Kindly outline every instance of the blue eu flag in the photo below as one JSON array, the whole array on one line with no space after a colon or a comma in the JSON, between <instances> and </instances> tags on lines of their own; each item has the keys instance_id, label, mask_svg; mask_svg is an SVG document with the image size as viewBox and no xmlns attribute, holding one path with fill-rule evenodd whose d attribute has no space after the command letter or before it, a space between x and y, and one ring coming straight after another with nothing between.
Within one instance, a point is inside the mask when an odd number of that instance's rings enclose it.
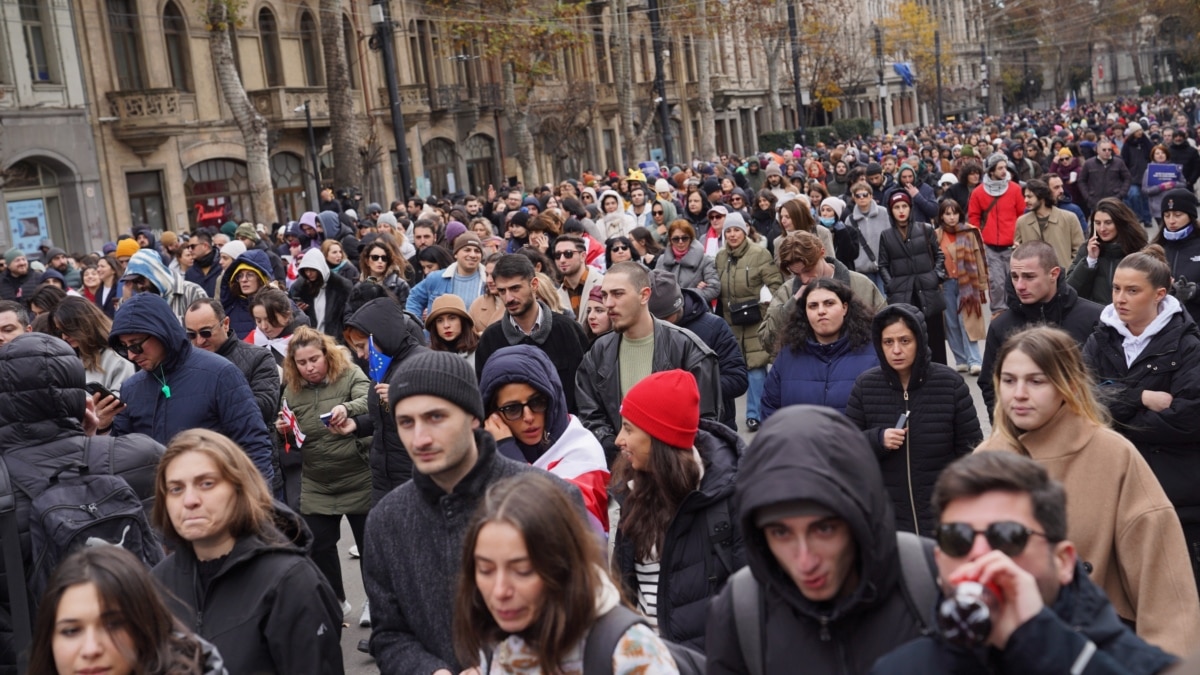
<instances>
[{"instance_id":1,"label":"blue eu flag","mask_svg":"<svg viewBox=\"0 0 1200 675\"><path fill-rule=\"evenodd\" d=\"M382 383L392 360L392 357L386 355L379 351L375 345L373 335L369 336L368 350L369 372L370 379L376 383Z\"/></svg>"}]
</instances>

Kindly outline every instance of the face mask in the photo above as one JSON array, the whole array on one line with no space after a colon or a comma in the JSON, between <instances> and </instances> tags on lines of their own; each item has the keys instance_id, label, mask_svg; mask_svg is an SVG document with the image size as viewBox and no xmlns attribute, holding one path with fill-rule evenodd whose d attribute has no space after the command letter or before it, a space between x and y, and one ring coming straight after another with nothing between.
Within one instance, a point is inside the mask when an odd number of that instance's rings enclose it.
<instances>
[{"instance_id":1,"label":"face mask","mask_svg":"<svg viewBox=\"0 0 1200 675\"><path fill-rule=\"evenodd\" d=\"M820 217L819 221L821 225L828 227L832 226L836 221L836 219L832 217Z\"/></svg>"}]
</instances>

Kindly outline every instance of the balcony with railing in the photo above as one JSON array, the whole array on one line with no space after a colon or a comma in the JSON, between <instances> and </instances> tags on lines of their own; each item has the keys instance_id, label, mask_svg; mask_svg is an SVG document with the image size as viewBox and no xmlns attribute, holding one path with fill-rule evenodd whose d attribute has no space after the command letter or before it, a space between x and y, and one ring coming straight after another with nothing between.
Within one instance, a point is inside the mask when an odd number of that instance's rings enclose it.
<instances>
[{"instance_id":1,"label":"balcony with railing","mask_svg":"<svg viewBox=\"0 0 1200 675\"><path fill-rule=\"evenodd\" d=\"M149 89L143 90L108 92L106 96L109 106L109 115L114 135L140 156L150 155L171 136L182 132L198 119L195 95L173 89Z\"/></svg>"},{"instance_id":2,"label":"balcony with railing","mask_svg":"<svg viewBox=\"0 0 1200 675\"><path fill-rule=\"evenodd\" d=\"M327 122L329 115L328 90L324 87L275 87L247 92L256 111L270 122L273 127L294 128L304 127L306 123L304 104L308 103L311 116L315 122ZM355 115L361 113L362 105L360 97L356 95L353 99Z\"/></svg>"}]
</instances>

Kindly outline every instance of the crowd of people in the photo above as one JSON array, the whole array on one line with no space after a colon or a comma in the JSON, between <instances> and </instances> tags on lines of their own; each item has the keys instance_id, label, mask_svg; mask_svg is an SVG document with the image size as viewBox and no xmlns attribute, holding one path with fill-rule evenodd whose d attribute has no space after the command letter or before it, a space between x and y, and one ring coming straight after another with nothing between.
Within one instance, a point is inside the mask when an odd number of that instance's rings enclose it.
<instances>
[{"instance_id":1,"label":"crowd of people","mask_svg":"<svg viewBox=\"0 0 1200 675\"><path fill-rule=\"evenodd\" d=\"M25 582L6 560L0 599L11 619L0 643L0 669L27 665L33 673L343 673L342 626L354 617L371 635L362 645L383 673L724 673L847 672L1161 673L1200 647L1200 464L1191 457L1200 426L1200 373L1197 109L1190 100L1151 98L1011 115L675 167L655 165L479 194L365 204L323 191L319 209L279 227L235 222L180 234L137 228L93 254L72 257L48 240L38 252L7 251L0 280L0 452L12 483ZM151 561L134 546L66 546L67 558L42 580L44 502L62 475L118 477L162 545ZM983 586L985 624L951 623L970 583ZM342 574L361 574L368 602L352 608ZM351 567L339 555L344 519L352 535ZM990 424L981 421L967 378L976 378Z\"/></svg>"}]
</instances>

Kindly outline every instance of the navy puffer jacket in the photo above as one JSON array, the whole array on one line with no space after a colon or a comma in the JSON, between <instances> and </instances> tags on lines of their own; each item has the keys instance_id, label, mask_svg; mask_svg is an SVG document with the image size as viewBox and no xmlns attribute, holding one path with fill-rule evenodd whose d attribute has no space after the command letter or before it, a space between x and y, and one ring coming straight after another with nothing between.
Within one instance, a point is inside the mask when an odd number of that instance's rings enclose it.
<instances>
[{"instance_id":1,"label":"navy puffer jacket","mask_svg":"<svg viewBox=\"0 0 1200 675\"><path fill-rule=\"evenodd\" d=\"M166 301L155 295L143 292L122 303L115 317L109 339L110 348L118 349L121 335L144 334L155 337L166 351L162 362L151 372L139 370L122 384L121 397L126 406L114 419L111 433L115 436L143 433L164 444L181 431L199 427L222 433L240 446L254 463L269 485L273 485L272 443L258 403L242 371L230 361L213 353L194 348L187 339L182 327Z\"/></svg>"}]
</instances>

